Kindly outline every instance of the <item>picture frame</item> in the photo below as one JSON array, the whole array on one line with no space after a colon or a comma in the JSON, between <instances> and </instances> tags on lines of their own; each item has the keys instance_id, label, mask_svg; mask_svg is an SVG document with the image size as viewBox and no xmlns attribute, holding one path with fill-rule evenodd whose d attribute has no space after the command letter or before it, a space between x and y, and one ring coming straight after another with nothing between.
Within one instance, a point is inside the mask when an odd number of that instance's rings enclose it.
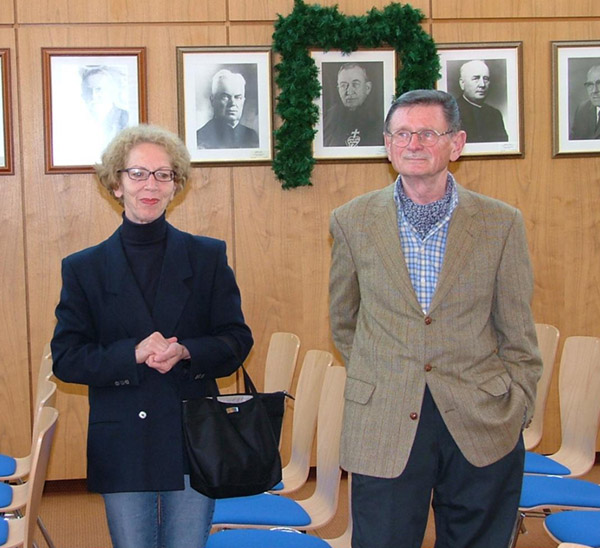
<instances>
[{"instance_id":1,"label":"picture frame","mask_svg":"<svg viewBox=\"0 0 600 548\"><path fill-rule=\"evenodd\" d=\"M12 125L11 92L11 84L10 77L11 73L10 66L10 50L3 47L0 51L0 175L14 175L12 143Z\"/></svg>"},{"instance_id":2,"label":"picture frame","mask_svg":"<svg viewBox=\"0 0 600 548\"><path fill-rule=\"evenodd\" d=\"M318 71L318 80L321 87L321 94L315 100L319 113L313 145L313 156L316 160L387 159L383 134L384 122L387 111L394 99L397 55L396 50L389 48L355 50L350 53L333 50L314 50L310 52Z\"/></svg>"},{"instance_id":3,"label":"picture frame","mask_svg":"<svg viewBox=\"0 0 600 548\"><path fill-rule=\"evenodd\" d=\"M463 128L467 133L467 142L460 157L511 157L524 157L522 60L522 42L459 43L437 44L441 67L440 76L436 85L437 89L448 92L455 97L459 106Z\"/></svg>"},{"instance_id":4,"label":"picture frame","mask_svg":"<svg viewBox=\"0 0 600 548\"><path fill-rule=\"evenodd\" d=\"M600 104L600 41L559 41L551 42L553 83L552 89L553 115L553 157L565 155L597 155L600 151L600 124L597 117Z\"/></svg>"},{"instance_id":5,"label":"picture frame","mask_svg":"<svg viewBox=\"0 0 600 548\"><path fill-rule=\"evenodd\" d=\"M90 173L94 171L93 165L100 161L101 154L108 143L122 128L147 122L146 59L146 47L131 48L42 48L42 53L45 148L45 173Z\"/></svg>"},{"instance_id":6,"label":"picture frame","mask_svg":"<svg viewBox=\"0 0 600 548\"><path fill-rule=\"evenodd\" d=\"M177 47L178 119L179 133L191 155L192 165L255 164L267 164L273 160L271 48L266 46L246 47Z\"/></svg>"}]
</instances>

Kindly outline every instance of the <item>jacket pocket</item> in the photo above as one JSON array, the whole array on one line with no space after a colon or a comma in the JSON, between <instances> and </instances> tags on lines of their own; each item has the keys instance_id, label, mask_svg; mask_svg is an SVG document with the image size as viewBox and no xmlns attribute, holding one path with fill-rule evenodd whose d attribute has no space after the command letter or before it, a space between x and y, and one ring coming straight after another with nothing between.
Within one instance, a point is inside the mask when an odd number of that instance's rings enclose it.
<instances>
[{"instance_id":1,"label":"jacket pocket","mask_svg":"<svg viewBox=\"0 0 600 548\"><path fill-rule=\"evenodd\" d=\"M366 382L358 379L348 377L346 381L345 390L345 399L364 405L369 401L375 389L375 385Z\"/></svg>"},{"instance_id":2,"label":"jacket pocket","mask_svg":"<svg viewBox=\"0 0 600 548\"><path fill-rule=\"evenodd\" d=\"M511 382L512 382L510 375L506 372L504 372L489 379L478 385L478 388L487 393L493 396L502 396L506 394L510 391Z\"/></svg>"}]
</instances>

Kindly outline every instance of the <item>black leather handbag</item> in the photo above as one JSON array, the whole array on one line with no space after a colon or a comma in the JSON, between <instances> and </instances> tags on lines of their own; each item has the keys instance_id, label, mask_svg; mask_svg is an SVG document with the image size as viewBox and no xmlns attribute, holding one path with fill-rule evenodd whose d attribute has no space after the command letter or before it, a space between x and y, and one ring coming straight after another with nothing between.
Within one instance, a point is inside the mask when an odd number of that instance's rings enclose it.
<instances>
[{"instance_id":1,"label":"black leather handbag","mask_svg":"<svg viewBox=\"0 0 600 548\"><path fill-rule=\"evenodd\" d=\"M286 397L291 397L287 392L259 393L243 366L245 393L222 395L218 393L196 400L184 400L183 405L183 416L185 443L190 464L190 484L196 490L212 499L253 495L269 490L281 481L281 464L279 447Z\"/></svg>"}]
</instances>

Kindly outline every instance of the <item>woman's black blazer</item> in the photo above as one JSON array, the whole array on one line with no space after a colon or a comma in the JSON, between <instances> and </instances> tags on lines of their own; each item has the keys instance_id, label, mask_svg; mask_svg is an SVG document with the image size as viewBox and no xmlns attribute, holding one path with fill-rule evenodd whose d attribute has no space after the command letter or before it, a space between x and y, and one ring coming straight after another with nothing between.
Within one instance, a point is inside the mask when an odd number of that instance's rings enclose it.
<instances>
[{"instance_id":1,"label":"woman's black blazer","mask_svg":"<svg viewBox=\"0 0 600 548\"><path fill-rule=\"evenodd\" d=\"M219 240L191 235L168 225L164 262L154 306L150 313L123 250L119 229L104 242L69 256L62 261L62 290L56 311L57 323L51 345L55 376L66 382L89 385L88 488L96 492L151 491L182 489L185 466L181 411L181 400L201 397L218 377L227 376L237 369L250 351L253 343L251 332L244 320L239 290L232 271L227 263L225 242ZM166 337L175 336L190 352L191 360L179 362L168 374L162 374L144 364L135 364L135 344L157 330Z\"/></svg>"}]
</instances>

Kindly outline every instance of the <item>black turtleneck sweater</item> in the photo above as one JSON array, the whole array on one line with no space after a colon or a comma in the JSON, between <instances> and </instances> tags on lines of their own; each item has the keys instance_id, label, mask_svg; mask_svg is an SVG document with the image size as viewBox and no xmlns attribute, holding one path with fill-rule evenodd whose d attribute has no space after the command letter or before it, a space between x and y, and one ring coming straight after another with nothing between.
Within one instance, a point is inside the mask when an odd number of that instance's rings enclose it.
<instances>
[{"instance_id":1,"label":"black turtleneck sweater","mask_svg":"<svg viewBox=\"0 0 600 548\"><path fill-rule=\"evenodd\" d=\"M143 224L132 223L123 213L123 222L121 228L121 239L125 254L150 312L152 312L160 278L166 245L166 239L167 225L165 212L160 217L151 223Z\"/></svg>"}]
</instances>

